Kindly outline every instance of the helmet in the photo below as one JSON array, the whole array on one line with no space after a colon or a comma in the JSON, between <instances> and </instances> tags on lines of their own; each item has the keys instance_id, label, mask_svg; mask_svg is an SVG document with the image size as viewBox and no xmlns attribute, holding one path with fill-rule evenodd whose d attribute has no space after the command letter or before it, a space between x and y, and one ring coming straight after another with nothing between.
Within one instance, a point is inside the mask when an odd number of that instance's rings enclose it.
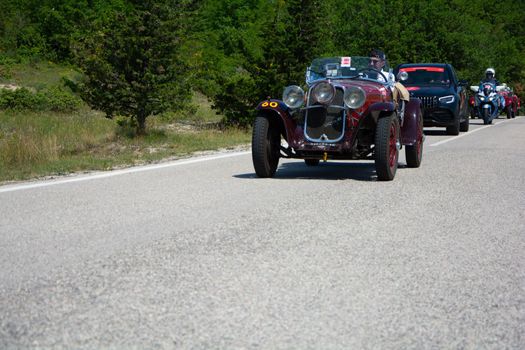
<instances>
[{"instance_id":1,"label":"helmet","mask_svg":"<svg viewBox=\"0 0 525 350\"><path fill-rule=\"evenodd\" d=\"M381 69L385 64L386 56L383 51L382 51L378 49L372 49L369 54L370 62L370 66L371 66L377 69Z\"/></svg>"},{"instance_id":2,"label":"helmet","mask_svg":"<svg viewBox=\"0 0 525 350\"><path fill-rule=\"evenodd\" d=\"M488 78L490 73L491 76L492 74L491 78L494 78L495 76L495 72L494 68L487 68L485 72L485 76Z\"/></svg>"}]
</instances>

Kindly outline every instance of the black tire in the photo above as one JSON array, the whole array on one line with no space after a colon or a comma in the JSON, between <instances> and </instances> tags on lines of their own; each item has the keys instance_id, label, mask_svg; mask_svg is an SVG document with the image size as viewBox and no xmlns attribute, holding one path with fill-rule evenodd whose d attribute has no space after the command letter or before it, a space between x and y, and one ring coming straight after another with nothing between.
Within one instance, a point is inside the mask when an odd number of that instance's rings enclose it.
<instances>
[{"instance_id":1,"label":"black tire","mask_svg":"<svg viewBox=\"0 0 525 350\"><path fill-rule=\"evenodd\" d=\"M512 108L512 118L515 118L516 116L516 110L515 112L514 108Z\"/></svg>"},{"instance_id":2,"label":"black tire","mask_svg":"<svg viewBox=\"0 0 525 350\"><path fill-rule=\"evenodd\" d=\"M306 165L309 166L318 166L320 162L318 159L306 159L304 160Z\"/></svg>"},{"instance_id":3,"label":"black tire","mask_svg":"<svg viewBox=\"0 0 525 350\"><path fill-rule=\"evenodd\" d=\"M470 118L472 119L476 119L476 113L473 107L470 107Z\"/></svg>"},{"instance_id":4,"label":"black tire","mask_svg":"<svg viewBox=\"0 0 525 350\"><path fill-rule=\"evenodd\" d=\"M469 120L468 116L467 116L464 121L460 123L460 131L463 132L468 132L469 130Z\"/></svg>"},{"instance_id":5,"label":"black tire","mask_svg":"<svg viewBox=\"0 0 525 350\"><path fill-rule=\"evenodd\" d=\"M399 151L396 145L399 140L399 121L396 115L393 114L387 117L380 118L377 123L375 139L375 166L378 178L381 181L391 181L395 176L398 166Z\"/></svg>"},{"instance_id":6,"label":"black tire","mask_svg":"<svg viewBox=\"0 0 525 350\"><path fill-rule=\"evenodd\" d=\"M416 144L412 145L405 146L405 153L407 165L410 168L417 168L421 165L423 150L423 123L422 118L419 118L417 136Z\"/></svg>"},{"instance_id":7,"label":"black tire","mask_svg":"<svg viewBox=\"0 0 525 350\"><path fill-rule=\"evenodd\" d=\"M506 109L507 119L511 119L512 117L512 105L508 105Z\"/></svg>"},{"instance_id":8,"label":"black tire","mask_svg":"<svg viewBox=\"0 0 525 350\"><path fill-rule=\"evenodd\" d=\"M446 131L447 134L450 135L459 135L460 127L460 118L458 114L458 117L454 119L454 124L449 126L447 126Z\"/></svg>"},{"instance_id":9,"label":"black tire","mask_svg":"<svg viewBox=\"0 0 525 350\"><path fill-rule=\"evenodd\" d=\"M258 177L264 178L273 177L276 171L279 162L280 154L280 133L278 129L272 126L269 119L264 116L257 116L255 120L252 137L252 159L255 171Z\"/></svg>"},{"instance_id":10,"label":"black tire","mask_svg":"<svg viewBox=\"0 0 525 350\"><path fill-rule=\"evenodd\" d=\"M484 108L483 111L483 117L484 125L486 125L490 124L491 120L490 119L490 113L488 108Z\"/></svg>"}]
</instances>

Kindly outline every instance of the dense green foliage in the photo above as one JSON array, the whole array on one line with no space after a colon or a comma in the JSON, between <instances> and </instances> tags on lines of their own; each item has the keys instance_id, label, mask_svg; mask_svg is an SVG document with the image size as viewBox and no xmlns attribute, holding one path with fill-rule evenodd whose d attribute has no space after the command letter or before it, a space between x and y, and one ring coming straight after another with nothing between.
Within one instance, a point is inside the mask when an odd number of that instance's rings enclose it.
<instances>
[{"instance_id":1,"label":"dense green foliage","mask_svg":"<svg viewBox=\"0 0 525 350\"><path fill-rule=\"evenodd\" d=\"M10 90L4 89L0 90L0 109L24 110L43 111L70 112L78 109L81 105L82 100L65 89L57 87L52 87L33 92L26 88L22 88L15 90Z\"/></svg>"},{"instance_id":2,"label":"dense green foliage","mask_svg":"<svg viewBox=\"0 0 525 350\"><path fill-rule=\"evenodd\" d=\"M448 62L455 66L461 78L477 84L487 66L495 67L497 78L513 87L525 100L525 28L523 24L524 2L503 0L496 4L481 0L323 0L166 0L160 1L102 0L3 0L0 4L0 55L28 59L48 59L82 65L87 77L93 81L92 96L86 99L96 107L109 113L137 115L136 101L141 94L149 103L143 112L149 115L176 106L182 107L191 89L202 92L212 100L216 108L226 116L227 122L242 125L250 122L257 102L269 95L278 98L284 85L303 82L305 68L313 57L324 55L364 55L372 48L381 48L386 52L392 66L405 62ZM163 12L155 15L160 27L155 31L143 12L152 13L148 6L164 7ZM91 49L92 55L77 55L82 47ZM148 62L147 68L134 66L137 61ZM110 87L113 83L118 86L119 92ZM137 73L141 78L128 78Z\"/></svg>"},{"instance_id":3,"label":"dense green foliage","mask_svg":"<svg viewBox=\"0 0 525 350\"><path fill-rule=\"evenodd\" d=\"M104 111L107 116L119 115L130 116L136 121L139 133L144 133L146 117L178 108L188 100L190 95L186 80L184 65L177 55L182 35L182 6L168 6L158 1L137 1L128 11L116 12L98 27L96 33L81 41L77 55L81 69L85 76L85 81L80 87L83 97L92 107Z\"/></svg>"}]
</instances>

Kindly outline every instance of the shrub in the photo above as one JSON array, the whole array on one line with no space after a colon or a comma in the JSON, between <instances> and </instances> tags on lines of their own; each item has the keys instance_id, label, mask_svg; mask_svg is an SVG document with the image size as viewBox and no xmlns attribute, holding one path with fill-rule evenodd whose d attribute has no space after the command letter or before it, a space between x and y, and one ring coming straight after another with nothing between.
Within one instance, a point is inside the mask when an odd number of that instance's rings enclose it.
<instances>
[{"instance_id":1,"label":"shrub","mask_svg":"<svg viewBox=\"0 0 525 350\"><path fill-rule=\"evenodd\" d=\"M12 75L11 70L11 65L12 65L11 61L0 55L0 80L3 79L7 79L11 78Z\"/></svg>"},{"instance_id":2,"label":"shrub","mask_svg":"<svg viewBox=\"0 0 525 350\"><path fill-rule=\"evenodd\" d=\"M40 105L37 95L32 93L31 91L25 88L21 88L14 90L10 90L4 89L0 90L0 109L14 109L18 110L25 109L33 109Z\"/></svg>"},{"instance_id":3,"label":"shrub","mask_svg":"<svg viewBox=\"0 0 525 350\"><path fill-rule=\"evenodd\" d=\"M55 111L60 112L67 112L71 111L78 110L82 104L82 100L77 96L73 94L65 89L60 87L51 87L43 90L36 94L41 96L42 106L45 110Z\"/></svg>"},{"instance_id":4,"label":"shrub","mask_svg":"<svg viewBox=\"0 0 525 350\"><path fill-rule=\"evenodd\" d=\"M45 88L38 92L33 92L26 88L19 88L15 90L0 89L0 109L26 110L41 111L69 112L71 111L78 110L82 104L82 102L80 98L63 88L59 87L52 87L50 88Z\"/></svg>"}]
</instances>

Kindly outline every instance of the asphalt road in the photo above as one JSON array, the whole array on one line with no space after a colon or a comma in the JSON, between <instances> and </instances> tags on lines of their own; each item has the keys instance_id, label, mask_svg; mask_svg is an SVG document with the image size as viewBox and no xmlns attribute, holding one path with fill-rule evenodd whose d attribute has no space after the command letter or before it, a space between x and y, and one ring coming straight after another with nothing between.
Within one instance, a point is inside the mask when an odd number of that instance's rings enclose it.
<instances>
[{"instance_id":1,"label":"asphalt road","mask_svg":"<svg viewBox=\"0 0 525 350\"><path fill-rule=\"evenodd\" d=\"M456 137L447 136L440 128L427 128L422 168L404 168L404 156L394 182L376 182L373 162L327 162L313 169L296 160L282 162L274 179L255 179L250 153L228 153L115 172L68 177L50 181L0 186L0 348L58 348L91 349L103 348L266 349L525 349L525 117L496 121L496 125L483 127L478 119L471 121L471 130Z\"/></svg>"}]
</instances>

